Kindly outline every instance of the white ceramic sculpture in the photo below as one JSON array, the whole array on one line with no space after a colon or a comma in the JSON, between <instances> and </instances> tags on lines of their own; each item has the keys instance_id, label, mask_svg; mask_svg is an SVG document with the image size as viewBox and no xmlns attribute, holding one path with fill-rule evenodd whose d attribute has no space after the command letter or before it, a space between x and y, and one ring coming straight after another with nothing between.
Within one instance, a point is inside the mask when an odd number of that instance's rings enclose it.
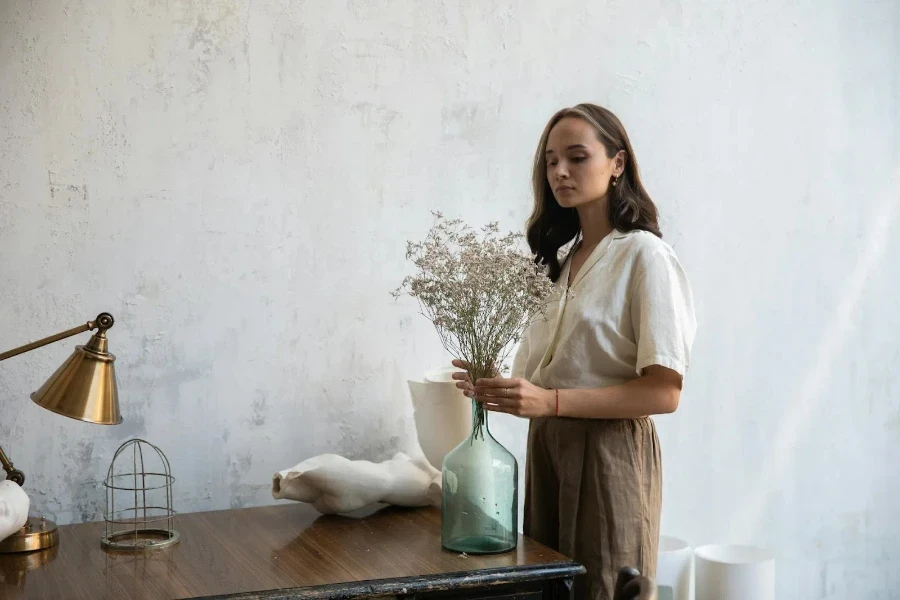
<instances>
[{"instance_id":1,"label":"white ceramic sculpture","mask_svg":"<svg viewBox=\"0 0 900 600\"><path fill-rule=\"evenodd\" d=\"M0 484L0 540L5 539L23 527L27 521L30 504L30 498L19 485L11 481L3 480Z\"/></svg>"},{"instance_id":2,"label":"white ceramic sculpture","mask_svg":"<svg viewBox=\"0 0 900 600\"><path fill-rule=\"evenodd\" d=\"M695 553L696 560L695 587L697 600L775 600L775 556L763 549L749 546L731 545L709 545L698 548Z\"/></svg>"},{"instance_id":3,"label":"white ceramic sculpture","mask_svg":"<svg viewBox=\"0 0 900 600\"><path fill-rule=\"evenodd\" d=\"M693 551L687 542L678 538L667 536L661 536L659 542L658 561L655 580L657 584L659 600L692 600L691 588L693 569Z\"/></svg>"},{"instance_id":4,"label":"white ceramic sculpture","mask_svg":"<svg viewBox=\"0 0 900 600\"><path fill-rule=\"evenodd\" d=\"M451 375L459 369L451 367L427 372L423 381L408 381L414 412L417 435L424 456L414 459L403 453L397 453L389 460L378 463L362 460L351 460L335 454L323 454L306 460L273 476L271 493L275 499L287 499L309 503L324 514L348 513L379 503L413 507L441 505L441 470L444 456L468 437L472 426L471 400L458 389Z\"/></svg>"},{"instance_id":5,"label":"white ceramic sculpture","mask_svg":"<svg viewBox=\"0 0 900 600\"><path fill-rule=\"evenodd\" d=\"M403 453L397 453L389 460L378 463L362 460L351 460L335 454L324 454L306 460L289 469L275 473L272 483L272 494L275 499L287 499L310 503L322 514L348 513L380 503L412 507L439 506L441 501L441 472L432 467L424 457L413 459Z\"/></svg>"},{"instance_id":6,"label":"white ceramic sculpture","mask_svg":"<svg viewBox=\"0 0 900 600\"><path fill-rule=\"evenodd\" d=\"M423 382L409 380L407 383L410 391L418 440L424 455L435 469L441 470L444 457L468 436L472 427L472 402L457 386L451 375L460 369L451 367L427 372Z\"/></svg>"}]
</instances>

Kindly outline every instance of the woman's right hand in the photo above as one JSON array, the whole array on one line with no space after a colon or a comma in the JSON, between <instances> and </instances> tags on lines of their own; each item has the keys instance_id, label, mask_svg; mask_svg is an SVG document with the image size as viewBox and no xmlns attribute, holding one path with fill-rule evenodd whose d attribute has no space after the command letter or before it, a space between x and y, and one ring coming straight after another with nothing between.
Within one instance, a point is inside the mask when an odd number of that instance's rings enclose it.
<instances>
[{"instance_id":1,"label":"woman's right hand","mask_svg":"<svg viewBox=\"0 0 900 600\"><path fill-rule=\"evenodd\" d=\"M470 363L466 361L456 359L452 361L452 365L463 370L462 372L453 373L452 378L457 380L456 387L464 391L464 394L469 397L474 397L474 386L469 373L471 369ZM499 375L496 368L492 368L494 378Z\"/></svg>"},{"instance_id":2,"label":"woman's right hand","mask_svg":"<svg viewBox=\"0 0 900 600\"><path fill-rule=\"evenodd\" d=\"M464 371L452 373L452 379L457 380L456 387L462 390L466 396L471 397L474 395L474 387L469 374L471 368L469 362L456 359L452 361L452 365L463 370Z\"/></svg>"}]
</instances>

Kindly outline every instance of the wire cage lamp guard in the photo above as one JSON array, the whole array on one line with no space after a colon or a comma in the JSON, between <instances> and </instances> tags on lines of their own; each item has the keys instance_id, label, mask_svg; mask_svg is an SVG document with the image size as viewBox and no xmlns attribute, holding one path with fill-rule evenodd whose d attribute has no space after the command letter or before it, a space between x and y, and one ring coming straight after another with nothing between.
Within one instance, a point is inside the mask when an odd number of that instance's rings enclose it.
<instances>
[{"instance_id":1,"label":"wire cage lamp guard","mask_svg":"<svg viewBox=\"0 0 900 600\"><path fill-rule=\"evenodd\" d=\"M106 489L105 530L101 540L102 548L111 550L137 551L164 548L179 543L179 534L174 528L174 512L172 497L172 485L174 481L168 459L158 447L141 439L134 439L123 443L115 453L103 484ZM147 462L156 460L156 465L145 463L145 453ZM116 467L125 462L124 470Z\"/></svg>"}]
</instances>

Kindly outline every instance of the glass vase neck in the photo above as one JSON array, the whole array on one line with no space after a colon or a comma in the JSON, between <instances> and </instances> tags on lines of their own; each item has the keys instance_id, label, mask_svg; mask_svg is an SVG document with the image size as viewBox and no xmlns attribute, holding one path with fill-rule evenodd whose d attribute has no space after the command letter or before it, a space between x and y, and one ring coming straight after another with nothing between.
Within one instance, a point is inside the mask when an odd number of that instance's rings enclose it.
<instances>
[{"instance_id":1,"label":"glass vase neck","mask_svg":"<svg viewBox=\"0 0 900 600\"><path fill-rule=\"evenodd\" d=\"M488 426L488 415L489 411L483 408L481 404L473 399L472 402L472 429L470 435L470 440L484 440L493 439Z\"/></svg>"}]
</instances>

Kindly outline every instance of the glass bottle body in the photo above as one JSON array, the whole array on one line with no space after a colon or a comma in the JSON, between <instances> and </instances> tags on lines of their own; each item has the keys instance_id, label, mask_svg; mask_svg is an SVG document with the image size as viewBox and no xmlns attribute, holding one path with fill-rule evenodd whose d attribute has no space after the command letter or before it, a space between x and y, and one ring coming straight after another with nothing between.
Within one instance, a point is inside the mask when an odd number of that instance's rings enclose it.
<instances>
[{"instance_id":1,"label":"glass bottle body","mask_svg":"<svg viewBox=\"0 0 900 600\"><path fill-rule=\"evenodd\" d=\"M473 554L485 554L505 552L516 548L518 536L518 466L515 457L489 433L486 410L473 400L473 427L470 435L446 455L442 469L442 546L448 550Z\"/></svg>"}]
</instances>

